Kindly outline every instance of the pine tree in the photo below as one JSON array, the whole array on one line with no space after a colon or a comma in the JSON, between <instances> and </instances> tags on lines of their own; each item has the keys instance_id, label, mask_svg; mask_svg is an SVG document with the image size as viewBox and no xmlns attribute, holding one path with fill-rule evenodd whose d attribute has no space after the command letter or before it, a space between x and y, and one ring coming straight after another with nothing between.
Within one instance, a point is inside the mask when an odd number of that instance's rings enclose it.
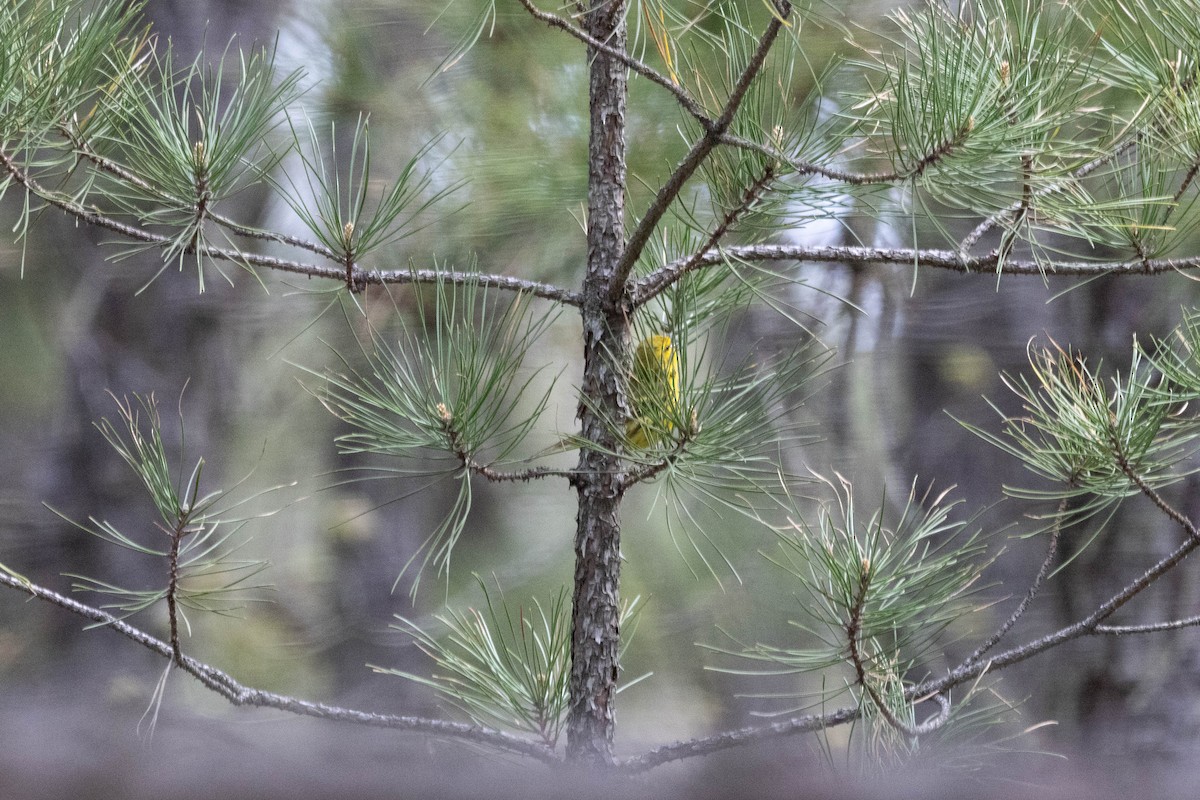
<instances>
[{"instance_id":1,"label":"pine tree","mask_svg":"<svg viewBox=\"0 0 1200 800\"><path fill-rule=\"evenodd\" d=\"M342 709L252 688L186 652L187 615L230 613L266 565L235 558L243 519L233 494L208 489L204 458L184 469L170 458L156 399L123 396L97 427L147 491L162 535L153 543L106 521L103 508L78 528L162 563L162 586L135 590L115 576L76 577L76 587L106 596L103 605L83 605L4 566L0 582L123 633L231 702L473 741L547 762L578 761L636 772L773 737L861 724L879 761L907 758L921 741L962 739L985 713L974 690L982 679L1075 639L1190 628L1197 617L1118 625L1112 615L1170 573L1200 544L1198 524L1163 491L1190 475L1200 397L1200 314L1188 311L1172 334L1133 342L1128 364L1113 372L1054 340L1030 343L1028 371L1003 378L1021 410L1001 413L998 427L968 426L1035 476L1007 493L1031 506L1019 534L1045 540L1045 560L999 628L950 661L952 632L979 609L983 573L999 555L989 523L963 513L951 492L912 481L904 498L859 499L853 476L788 468L793 448L811 438L795 415L830 366L830 355L798 319L786 347L761 346L739 363L723 346L752 309L786 310L788 293L805 290L802 266L908 269L914 282L938 270L995 282L1192 273L1200 151L1200 7L1194 2L990 0L893 12L887 36L874 41L830 11L777 0L699 5L599 0L559 11L519 0L538 35L570 37L588 74L586 256L576 285L403 253L402 245L455 197L438 170L446 137L433 138L381 188L367 122L339 135L295 112L301 77L276 71L271 50L230 51L215 69L202 60L182 65L128 5L8 2L0 14L3 190L20 198L17 240L47 211L103 231L127 256L153 254L162 267L146 281L177 281L186 267L203 293L215 274L238 287L277 272L319 281L367 336L362 353L339 352L342 367L302 369L304 386L345 426L340 452L397 458L401 475L449 476L454 488L447 512L400 573L416 594L449 570L479 484L539 483L575 491L574 579L548 599L514 607L482 581L483 608L439 615L445 635L416 619L400 623L437 666L430 676L384 666L375 668L434 688L472 723ZM763 670L838 675L813 712L661 747L623 760L614 755L621 653L643 605L621 591L622 537L628 495L654 493L698 562L719 583L728 547L699 517L698 507L741 516L776 544L767 556L806 597L803 646L734 641L709 650ZM1175 526L1174 548L1064 627L1011 644L1026 611L1059 563L1064 531L1096 535L1119 504L1138 497ZM578 314L577 429L538 449L552 390L530 377L529 353L560 315ZM629 171L631 83L671 102L686 149L661 182L639 187ZM817 220L852 227L862 217L908 231L904 245L812 245L785 235ZM264 186L285 204L304 235L268 230L226 215L231 197ZM846 38L838 62L814 75L806 71L807 31ZM484 47L499 9L483 2L480 19L446 61L448 68ZM159 640L130 621L162 610L169 635ZM405 320L395 340L373 322L378 307Z\"/></svg>"}]
</instances>

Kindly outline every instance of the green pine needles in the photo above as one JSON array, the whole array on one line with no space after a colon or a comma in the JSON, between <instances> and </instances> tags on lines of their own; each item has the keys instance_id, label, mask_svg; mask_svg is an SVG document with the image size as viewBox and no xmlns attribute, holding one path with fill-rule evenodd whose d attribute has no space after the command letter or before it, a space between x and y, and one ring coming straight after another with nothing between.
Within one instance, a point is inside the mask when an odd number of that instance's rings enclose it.
<instances>
[{"instance_id":1,"label":"green pine needles","mask_svg":"<svg viewBox=\"0 0 1200 800\"><path fill-rule=\"evenodd\" d=\"M417 322L405 326L394 346L381 331L372 336L369 350L364 350L366 369L346 364L346 372L310 373L323 379L324 385L313 390L325 407L354 430L338 438L340 452L379 455L406 460L404 467L369 467L369 473L399 476L442 475L457 483L458 491L447 513L398 575L397 582L412 565L418 566L411 590L415 596L423 569L433 563L444 576L449 568L453 548L465 526L472 506L472 477L480 475L494 479L527 480L538 473L502 472L544 412L554 382L537 394L530 390L541 369L525 369L525 359L532 343L553 322L554 314L536 316L529 298L519 295L510 302L484 292L471 280L460 287L441 280L428 289L418 289L414 298L418 314ZM430 459L430 469L411 466L416 456Z\"/></svg>"},{"instance_id":2,"label":"green pine needles","mask_svg":"<svg viewBox=\"0 0 1200 800\"><path fill-rule=\"evenodd\" d=\"M247 600L260 600L267 585L252 582L268 568L267 562L235 558L248 541L241 529L249 520L272 515L270 511L251 518L234 516L235 509L281 487L264 490L239 500L231 500L231 490L202 491L204 459L198 459L189 474L171 465L163 437L163 425L154 396L117 399L118 421L103 419L95 425L108 443L137 476L157 513L157 520L148 520L144 530L126 533L109 521L90 516L87 523L68 522L97 538L147 557L162 564L162 583L152 589L133 588L118 579L73 574L74 589L99 593L109 598L101 607L114 610L122 619L165 602L168 608L171 641L177 657L180 653L179 636L181 627L190 630L187 611L235 616ZM179 450L184 450L183 428L181 424Z\"/></svg>"},{"instance_id":3,"label":"green pine needles","mask_svg":"<svg viewBox=\"0 0 1200 800\"><path fill-rule=\"evenodd\" d=\"M383 667L371 667L377 672L394 675L434 688L445 701L464 712L477 724L507 728L534 735L552 750L556 746L566 720L569 697L571 619L570 598L563 588L544 603L535 597L528 606L512 608L506 604L502 590L495 601L483 580L475 576L483 596L482 607L433 615L445 632L440 638L431 634L431 625L418 623L398 615L395 627L412 636L419 649L435 662L435 672L429 677ZM636 628L636 619L643 605L637 596L622 607L621 625L627 632L623 645L627 647ZM626 689L643 678L623 683Z\"/></svg>"}]
</instances>

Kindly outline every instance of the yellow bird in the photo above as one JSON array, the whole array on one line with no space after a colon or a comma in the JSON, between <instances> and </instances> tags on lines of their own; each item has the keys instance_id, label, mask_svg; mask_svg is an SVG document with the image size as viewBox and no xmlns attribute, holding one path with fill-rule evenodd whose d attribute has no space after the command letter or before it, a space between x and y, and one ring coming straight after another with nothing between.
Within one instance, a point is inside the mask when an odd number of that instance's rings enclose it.
<instances>
[{"instance_id":1,"label":"yellow bird","mask_svg":"<svg viewBox=\"0 0 1200 800\"><path fill-rule=\"evenodd\" d=\"M669 335L657 334L645 338L636 347L629 387L630 415L626 422L626 438L635 449L646 449L666 442L673 428L673 420L677 418L680 401L680 371L678 354Z\"/></svg>"}]
</instances>

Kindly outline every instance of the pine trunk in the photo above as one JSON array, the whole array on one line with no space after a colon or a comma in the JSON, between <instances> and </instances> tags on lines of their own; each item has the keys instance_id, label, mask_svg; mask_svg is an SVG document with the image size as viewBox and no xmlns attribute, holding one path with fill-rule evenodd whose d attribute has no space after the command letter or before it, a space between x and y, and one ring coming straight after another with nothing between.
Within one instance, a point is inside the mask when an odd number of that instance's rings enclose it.
<instances>
[{"instance_id":1,"label":"pine trunk","mask_svg":"<svg viewBox=\"0 0 1200 800\"><path fill-rule=\"evenodd\" d=\"M611 762L615 717L614 702L618 676L619 620L621 461L610 453L618 448L609 420L623 419L622 368L630 337L626 293L610 291L624 246L625 139L626 67L610 56L590 50L590 117L587 267L583 285L584 371L581 390L588 402L581 404L579 413L583 435L609 452L582 449L576 486L578 495L571 676L567 755L571 760L601 764ZM624 0L596 0L584 18L585 29L595 38L623 51L626 40Z\"/></svg>"}]
</instances>

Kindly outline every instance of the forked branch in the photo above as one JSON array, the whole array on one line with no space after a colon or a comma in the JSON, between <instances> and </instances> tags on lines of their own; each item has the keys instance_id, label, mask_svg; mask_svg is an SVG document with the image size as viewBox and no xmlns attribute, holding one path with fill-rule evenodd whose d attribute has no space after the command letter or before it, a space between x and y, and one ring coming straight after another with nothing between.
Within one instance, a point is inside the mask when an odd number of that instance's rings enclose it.
<instances>
[{"instance_id":1,"label":"forked branch","mask_svg":"<svg viewBox=\"0 0 1200 800\"><path fill-rule=\"evenodd\" d=\"M627 242L609 289L610 298L615 299L625 291L625 285L637 261L657 226L686 183L720 143L723 135L728 131L752 83L759 73L791 10L788 0L771 0L777 11L759 40L756 50L734 84L720 115L702 137L695 142L689 152L664 183Z\"/></svg>"}]
</instances>

